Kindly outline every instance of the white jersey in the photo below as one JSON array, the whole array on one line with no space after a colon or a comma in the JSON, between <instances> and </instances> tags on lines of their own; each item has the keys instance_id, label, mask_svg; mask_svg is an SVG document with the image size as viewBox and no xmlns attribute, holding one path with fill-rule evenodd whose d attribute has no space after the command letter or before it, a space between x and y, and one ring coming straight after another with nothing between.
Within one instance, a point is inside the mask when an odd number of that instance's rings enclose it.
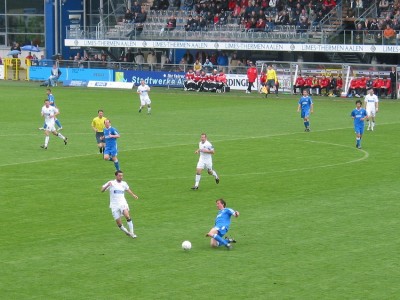
<instances>
[{"instance_id":1,"label":"white jersey","mask_svg":"<svg viewBox=\"0 0 400 300\"><path fill-rule=\"evenodd\" d=\"M146 105L151 104L151 100L150 100L148 92L150 91L150 87L146 84L144 85L139 85L137 89L137 91L140 95L141 106L142 105Z\"/></svg>"},{"instance_id":2,"label":"white jersey","mask_svg":"<svg viewBox=\"0 0 400 300\"><path fill-rule=\"evenodd\" d=\"M123 205L127 205L127 202L125 196L125 191L129 189L129 188L128 184L124 181L118 182L117 180L113 180L109 182L111 182L111 186L110 186L106 189L109 190L110 194L110 208L117 208Z\"/></svg>"},{"instance_id":3,"label":"white jersey","mask_svg":"<svg viewBox=\"0 0 400 300\"><path fill-rule=\"evenodd\" d=\"M367 94L365 97L364 102L366 105L366 111L371 110L375 111L376 105L379 101L377 96L374 93L373 95Z\"/></svg>"},{"instance_id":4,"label":"white jersey","mask_svg":"<svg viewBox=\"0 0 400 300\"><path fill-rule=\"evenodd\" d=\"M201 151L204 149L210 150L214 150L214 149L212 145L209 141L205 141L204 143L200 142L199 143L200 154L199 161L211 161L212 159L212 154L210 153L206 153Z\"/></svg>"},{"instance_id":5,"label":"white jersey","mask_svg":"<svg viewBox=\"0 0 400 300\"><path fill-rule=\"evenodd\" d=\"M55 122L55 114L58 113L58 109L56 107L52 106L46 107L45 104L42 108L41 113L44 117L46 125L50 128L54 126Z\"/></svg>"}]
</instances>

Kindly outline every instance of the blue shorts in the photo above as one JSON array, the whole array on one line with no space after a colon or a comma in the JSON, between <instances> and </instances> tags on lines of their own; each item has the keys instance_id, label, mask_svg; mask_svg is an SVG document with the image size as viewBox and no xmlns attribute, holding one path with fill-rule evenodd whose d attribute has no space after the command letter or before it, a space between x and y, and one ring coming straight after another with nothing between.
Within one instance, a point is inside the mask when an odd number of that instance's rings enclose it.
<instances>
[{"instance_id":1,"label":"blue shorts","mask_svg":"<svg viewBox=\"0 0 400 300\"><path fill-rule=\"evenodd\" d=\"M216 227L216 228L218 231L218 235L222 237L228 232L228 228L227 228L224 226L220 228Z\"/></svg>"},{"instance_id":2,"label":"blue shorts","mask_svg":"<svg viewBox=\"0 0 400 300\"><path fill-rule=\"evenodd\" d=\"M362 135L364 132L364 126L356 126L355 128L354 126L355 133L358 134Z\"/></svg>"},{"instance_id":3,"label":"blue shorts","mask_svg":"<svg viewBox=\"0 0 400 300\"><path fill-rule=\"evenodd\" d=\"M310 110L302 110L301 113L301 118L304 118L302 119L307 118L310 116Z\"/></svg>"},{"instance_id":4,"label":"blue shorts","mask_svg":"<svg viewBox=\"0 0 400 300\"><path fill-rule=\"evenodd\" d=\"M108 156L113 157L117 156L117 149L115 148L105 148L103 153L105 154L103 155L110 155Z\"/></svg>"}]
</instances>

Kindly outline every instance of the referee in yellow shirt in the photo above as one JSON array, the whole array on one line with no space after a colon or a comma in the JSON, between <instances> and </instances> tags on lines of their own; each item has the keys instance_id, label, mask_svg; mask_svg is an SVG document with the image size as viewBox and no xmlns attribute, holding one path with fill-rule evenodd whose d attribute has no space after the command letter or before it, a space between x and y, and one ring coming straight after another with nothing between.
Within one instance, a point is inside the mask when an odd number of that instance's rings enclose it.
<instances>
[{"instance_id":1,"label":"referee in yellow shirt","mask_svg":"<svg viewBox=\"0 0 400 300\"><path fill-rule=\"evenodd\" d=\"M272 65L268 65L267 70L266 77L267 75L267 84L268 92L267 96L270 93L272 88L276 89L275 90L275 94L278 95L278 88L277 83L278 85L278 79L276 73L276 72L272 67Z\"/></svg>"},{"instance_id":2,"label":"referee in yellow shirt","mask_svg":"<svg viewBox=\"0 0 400 300\"><path fill-rule=\"evenodd\" d=\"M103 110L98 110L98 116L93 119L92 122L92 127L94 131L96 134L96 139L98 148L100 153L103 153L105 145L103 137L104 137L104 133L103 131L105 127L104 121L108 119L105 116L104 118L104 114Z\"/></svg>"}]
</instances>

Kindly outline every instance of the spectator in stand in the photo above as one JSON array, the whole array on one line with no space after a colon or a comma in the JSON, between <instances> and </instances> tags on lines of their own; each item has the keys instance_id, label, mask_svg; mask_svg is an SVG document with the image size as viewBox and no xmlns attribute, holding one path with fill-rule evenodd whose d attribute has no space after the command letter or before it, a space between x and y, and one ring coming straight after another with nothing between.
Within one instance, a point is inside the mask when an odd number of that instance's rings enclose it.
<instances>
[{"instance_id":1,"label":"spectator in stand","mask_svg":"<svg viewBox=\"0 0 400 300\"><path fill-rule=\"evenodd\" d=\"M361 22L357 24L356 27L354 37L355 35L355 43L359 44L360 43L364 43L364 37L365 31L364 24Z\"/></svg>"},{"instance_id":2,"label":"spectator in stand","mask_svg":"<svg viewBox=\"0 0 400 300\"><path fill-rule=\"evenodd\" d=\"M257 22L256 24L256 28L253 30L256 31L260 32L265 31L265 28L266 24L264 20L260 17Z\"/></svg>"},{"instance_id":3,"label":"spectator in stand","mask_svg":"<svg viewBox=\"0 0 400 300\"><path fill-rule=\"evenodd\" d=\"M329 88L330 82L329 78L328 78L324 75L323 75L320 81L320 88L321 88L320 92L322 96L322 90L325 90L324 96L328 96L329 92Z\"/></svg>"},{"instance_id":4,"label":"spectator in stand","mask_svg":"<svg viewBox=\"0 0 400 300\"><path fill-rule=\"evenodd\" d=\"M211 72L213 68L213 65L209 59L207 58L204 64L203 65L204 70L208 71L206 72Z\"/></svg>"},{"instance_id":5,"label":"spectator in stand","mask_svg":"<svg viewBox=\"0 0 400 300\"><path fill-rule=\"evenodd\" d=\"M234 8L231 14L231 18L237 19L240 18L241 10L241 8L238 3L237 3Z\"/></svg>"},{"instance_id":6,"label":"spectator in stand","mask_svg":"<svg viewBox=\"0 0 400 300\"><path fill-rule=\"evenodd\" d=\"M237 72L237 68L239 64L240 60L238 59L237 54L238 53L234 52L231 57L229 65L230 67L230 73L235 73Z\"/></svg>"},{"instance_id":7,"label":"spectator in stand","mask_svg":"<svg viewBox=\"0 0 400 300\"><path fill-rule=\"evenodd\" d=\"M186 31L190 31L193 30L193 24L195 21L192 16L193 15L189 15L189 16L185 25L184 26L184 27Z\"/></svg>"},{"instance_id":8,"label":"spectator in stand","mask_svg":"<svg viewBox=\"0 0 400 300\"><path fill-rule=\"evenodd\" d=\"M135 63L137 64L138 70L142 70L144 62L144 57L140 49L139 49L135 57Z\"/></svg>"},{"instance_id":9,"label":"spectator in stand","mask_svg":"<svg viewBox=\"0 0 400 300\"><path fill-rule=\"evenodd\" d=\"M232 12L233 12L237 5L238 6L240 7L239 2L238 2L235 0L229 0L228 3L228 10Z\"/></svg>"},{"instance_id":10,"label":"spectator in stand","mask_svg":"<svg viewBox=\"0 0 400 300\"><path fill-rule=\"evenodd\" d=\"M33 57L31 53L32 52L28 52L28 54L25 59L25 64L28 64L27 60L29 60L29 63L32 64Z\"/></svg>"},{"instance_id":11,"label":"spectator in stand","mask_svg":"<svg viewBox=\"0 0 400 300\"><path fill-rule=\"evenodd\" d=\"M396 35L396 33L394 29L388 24L387 23L385 30L384 29L383 34L384 44L387 45L392 44L395 39Z\"/></svg>"},{"instance_id":12,"label":"spectator in stand","mask_svg":"<svg viewBox=\"0 0 400 300\"><path fill-rule=\"evenodd\" d=\"M276 17L275 24L278 25L289 25L290 21L289 15L288 15L286 11L280 11Z\"/></svg>"},{"instance_id":13,"label":"spectator in stand","mask_svg":"<svg viewBox=\"0 0 400 300\"><path fill-rule=\"evenodd\" d=\"M183 5L183 10L186 11L190 11L192 10L194 5L194 1L192 0L184 0Z\"/></svg>"},{"instance_id":14,"label":"spectator in stand","mask_svg":"<svg viewBox=\"0 0 400 300\"><path fill-rule=\"evenodd\" d=\"M297 94L297 89L300 89L300 94L303 94L303 92L305 81L301 74L299 74L293 86L293 93L296 94Z\"/></svg>"},{"instance_id":15,"label":"spectator in stand","mask_svg":"<svg viewBox=\"0 0 400 300\"><path fill-rule=\"evenodd\" d=\"M212 52L212 54L209 58L210 61L214 66L217 65L217 59L218 57L216 52Z\"/></svg>"},{"instance_id":16,"label":"spectator in stand","mask_svg":"<svg viewBox=\"0 0 400 300\"><path fill-rule=\"evenodd\" d=\"M132 63L134 60L134 54L133 54L131 49L128 49L128 50L125 56L126 57L126 61L130 63ZM98 60L98 57L95 56L93 60Z\"/></svg>"},{"instance_id":17,"label":"spectator in stand","mask_svg":"<svg viewBox=\"0 0 400 300\"><path fill-rule=\"evenodd\" d=\"M177 21L175 15L173 15L169 18L168 18L166 26L164 27L164 31L171 31L175 29L176 27L176 23Z\"/></svg>"},{"instance_id":18,"label":"spectator in stand","mask_svg":"<svg viewBox=\"0 0 400 300\"><path fill-rule=\"evenodd\" d=\"M149 71L154 71L155 68L157 63L157 57L154 51L150 51L147 56L147 61L149 69Z\"/></svg>"},{"instance_id":19,"label":"spectator in stand","mask_svg":"<svg viewBox=\"0 0 400 300\"><path fill-rule=\"evenodd\" d=\"M227 68L229 64L228 57L224 51L221 51L217 59L217 65L221 68L222 68L225 73Z\"/></svg>"},{"instance_id":20,"label":"spectator in stand","mask_svg":"<svg viewBox=\"0 0 400 300\"><path fill-rule=\"evenodd\" d=\"M203 64L208 56L207 57L207 53L203 50L200 50L196 52L195 57L197 61L198 59L200 63Z\"/></svg>"},{"instance_id":21,"label":"spectator in stand","mask_svg":"<svg viewBox=\"0 0 400 300\"><path fill-rule=\"evenodd\" d=\"M138 13L142 12L141 11L141 5L139 5L138 1L134 1L134 3L131 9L131 11L133 14Z\"/></svg>"},{"instance_id":22,"label":"spectator in stand","mask_svg":"<svg viewBox=\"0 0 400 300\"><path fill-rule=\"evenodd\" d=\"M126 10L123 21L125 23L131 23L133 20L134 15L133 14L130 9L126 9Z\"/></svg>"},{"instance_id":23,"label":"spectator in stand","mask_svg":"<svg viewBox=\"0 0 400 300\"><path fill-rule=\"evenodd\" d=\"M200 16L199 21L199 30L202 31L207 31L207 20L202 16Z\"/></svg>"},{"instance_id":24,"label":"spectator in stand","mask_svg":"<svg viewBox=\"0 0 400 300\"><path fill-rule=\"evenodd\" d=\"M272 18L273 17L268 17L267 21L266 22L265 31L268 32L272 32L274 30L275 26L275 24Z\"/></svg>"},{"instance_id":25,"label":"spectator in stand","mask_svg":"<svg viewBox=\"0 0 400 300\"><path fill-rule=\"evenodd\" d=\"M377 6L377 17L380 18L381 16L382 11L387 11L389 7L389 1L387 0L380 0Z\"/></svg>"},{"instance_id":26,"label":"spectator in stand","mask_svg":"<svg viewBox=\"0 0 400 300\"><path fill-rule=\"evenodd\" d=\"M193 69L196 73L196 71L201 71L202 69L202 65L198 59L197 59L194 64Z\"/></svg>"},{"instance_id":27,"label":"spectator in stand","mask_svg":"<svg viewBox=\"0 0 400 300\"><path fill-rule=\"evenodd\" d=\"M258 75L257 70L254 63L252 63L251 62L250 67L247 71L248 87L246 91L246 93L251 93L251 90L253 86L254 88L254 83L257 79Z\"/></svg>"},{"instance_id":28,"label":"spectator in stand","mask_svg":"<svg viewBox=\"0 0 400 300\"><path fill-rule=\"evenodd\" d=\"M192 54L191 54L189 50L186 50L186 51L182 58L185 59L186 63L190 65L194 63L194 58Z\"/></svg>"},{"instance_id":29,"label":"spectator in stand","mask_svg":"<svg viewBox=\"0 0 400 300\"><path fill-rule=\"evenodd\" d=\"M221 9L220 13L219 14L219 18L218 25L226 25L228 20L228 16L224 9Z\"/></svg>"},{"instance_id":30,"label":"spectator in stand","mask_svg":"<svg viewBox=\"0 0 400 300\"><path fill-rule=\"evenodd\" d=\"M144 8L142 8L140 13L136 13L135 16L134 23L137 24L142 24L146 21L147 17L147 14Z\"/></svg>"},{"instance_id":31,"label":"spectator in stand","mask_svg":"<svg viewBox=\"0 0 400 300\"><path fill-rule=\"evenodd\" d=\"M296 31L298 32L296 33L306 33L308 31L309 27L309 25L307 20L302 20L298 26Z\"/></svg>"}]
</instances>

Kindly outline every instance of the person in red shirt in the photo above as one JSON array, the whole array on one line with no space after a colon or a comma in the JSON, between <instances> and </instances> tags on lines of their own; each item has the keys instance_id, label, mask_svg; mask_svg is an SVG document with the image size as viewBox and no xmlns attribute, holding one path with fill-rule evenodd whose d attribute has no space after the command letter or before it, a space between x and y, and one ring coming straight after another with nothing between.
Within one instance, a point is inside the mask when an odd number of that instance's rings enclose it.
<instances>
[{"instance_id":1,"label":"person in red shirt","mask_svg":"<svg viewBox=\"0 0 400 300\"><path fill-rule=\"evenodd\" d=\"M304 88L308 90L309 92L309 94L311 94L312 82L312 77L307 75L306 74L304 79L305 81ZM304 92L304 89L303 90Z\"/></svg>"},{"instance_id":2,"label":"person in red shirt","mask_svg":"<svg viewBox=\"0 0 400 300\"><path fill-rule=\"evenodd\" d=\"M194 80L195 74L192 69L189 69L187 73L185 75L185 80L183 84L184 84L184 90L187 91L185 90L193 91L197 89L197 86Z\"/></svg>"},{"instance_id":3,"label":"person in red shirt","mask_svg":"<svg viewBox=\"0 0 400 300\"><path fill-rule=\"evenodd\" d=\"M367 78L364 76L362 76L359 80L359 88L357 93L359 96L363 96L367 95L366 85L367 81Z\"/></svg>"},{"instance_id":4,"label":"person in red shirt","mask_svg":"<svg viewBox=\"0 0 400 300\"><path fill-rule=\"evenodd\" d=\"M341 91L343 87L343 80L341 76L340 74L336 81L336 88L339 95L340 95Z\"/></svg>"},{"instance_id":5,"label":"person in red shirt","mask_svg":"<svg viewBox=\"0 0 400 300\"><path fill-rule=\"evenodd\" d=\"M330 79L328 78L324 75L323 75L320 81L320 87L321 91L320 91L322 95L322 90L325 89L325 91L324 96L328 96L329 91Z\"/></svg>"},{"instance_id":6,"label":"person in red shirt","mask_svg":"<svg viewBox=\"0 0 400 300\"><path fill-rule=\"evenodd\" d=\"M201 71L200 80L200 89L198 90L203 91L208 91L209 89L209 75L206 74L205 71Z\"/></svg>"},{"instance_id":7,"label":"person in red shirt","mask_svg":"<svg viewBox=\"0 0 400 300\"><path fill-rule=\"evenodd\" d=\"M385 77L383 80L383 85L381 87L381 96L385 95L385 97L386 97L391 94L391 82L390 78Z\"/></svg>"},{"instance_id":8,"label":"person in red shirt","mask_svg":"<svg viewBox=\"0 0 400 300\"><path fill-rule=\"evenodd\" d=\"M227 80L226 76L223 71L224 70L220 70L219 73L216 78L217 86L216 92L219 93L225 92L225 88L227 85Z\"/></svg>"},{"instance_id":9,"label":"person in red shirt","mask_svg":"<svg viewBox=\"0 0 400 300\"><path fill-rule=\"evenodd\" d=\"M254 64L255 63L251 63L250 67L247 71L248 85L248 89L247 87L246 93L251 93L251 88L252 88L255 81L257 80L258 74L257 70Z\"/></svg>"},{"instance_id":10,"label":"person in red shirt","mask_svg":"<svg viewBox=\"0 0 400 300\"><path fill-rule=\"evenodd\" d=\"M200 71L196 71L194 77L194 79L193 79L196 85L196 90L199 91L200 91L201 86L202 82L201 79L201 75Z\"/></svg>"},{"instance_id":11,"label":"person in red shirt","mask_svg":"<svg viewBox=\"0 0 400 300\"><path fill-rule=\"evenodd\" d=\"M381 89L384 84L384 82L383 78L379 78L377 76L373 83L374 94L375 93L379 98L381 95Z\"/></svg>"},{"instance_id":12,"label":"person in red shirt","mask_svg":"<svg viewBox=\"0 0 400 300\"><path fill-rule=\"evenodd\" d=\"M293 87L293 90L294 94L297 94L297 89L299 88L302 95L305 83L305 80L301 75L300 73L296 79L295 83Z\"/></svg>"},{"instance_id":13,"label":"person in red shirt","mask_svg":"<svg viewBox=\"0 0 400 300\"><path fill-rule=\"evenodd\" d=\"M359 97L358 91L359 87L359 79L355 77L350 82L349 92L348 97L352 97L354 96Z\"/></svg>"}]
</instances>

